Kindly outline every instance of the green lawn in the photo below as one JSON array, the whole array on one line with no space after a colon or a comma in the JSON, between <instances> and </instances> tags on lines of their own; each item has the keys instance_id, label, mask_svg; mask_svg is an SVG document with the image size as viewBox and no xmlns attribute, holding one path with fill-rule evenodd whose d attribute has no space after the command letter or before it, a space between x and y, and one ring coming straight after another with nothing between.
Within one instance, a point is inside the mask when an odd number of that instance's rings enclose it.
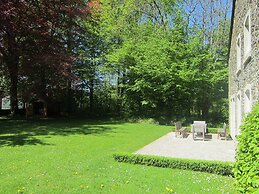
<instances>
[{"instance_id":1,"label":"green lawn","mask_svg":"<svg viewBox=\"0 0 259 194\"><path fill-rule=\"evenodd\" d=\"M189 171L167 169L120 163L116 162L112 157L113 152L133 152L170 131L172 127L137 123L109 122L78 120L21 121L9 120L0 120L0 193L6 194L19 193L37 194L50 193L59 193L128 193L136 194L149 193L155 194L166 193L235 193L232 178L212 174Z\"/></svg>"}]
</instances>

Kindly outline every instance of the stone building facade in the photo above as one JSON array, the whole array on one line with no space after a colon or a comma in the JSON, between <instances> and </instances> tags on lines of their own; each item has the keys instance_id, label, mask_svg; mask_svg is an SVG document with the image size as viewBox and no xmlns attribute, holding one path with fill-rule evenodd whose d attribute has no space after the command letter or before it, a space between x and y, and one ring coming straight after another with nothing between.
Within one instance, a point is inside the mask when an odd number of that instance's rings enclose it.
<instances>
[{"instance_id":1,"label":"stone building facade","mask_svg":"<svg viewBox=\"0 0 259 194\"><path fill-rule=\"evenodd\" d=\"M233 0L233 8L231 26L229 57L229 116L231 137L234 139L240 133L239 128L245 115L250 112L254 104L259 101L259 0Z\"/></svg>"}]
</instances>

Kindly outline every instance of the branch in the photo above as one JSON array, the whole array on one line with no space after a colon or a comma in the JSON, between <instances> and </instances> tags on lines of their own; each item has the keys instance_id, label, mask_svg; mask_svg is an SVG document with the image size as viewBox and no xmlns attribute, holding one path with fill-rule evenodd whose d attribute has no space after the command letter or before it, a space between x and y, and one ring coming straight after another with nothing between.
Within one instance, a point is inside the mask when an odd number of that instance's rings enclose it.
<instances>
[{"instance_id":1,"label":"branch","mask_svg":"<svg viewBox=\"0 0 259 194\"><path fill-rule=\"evenodd\" d=\"M162 25L165 25L164 18L158 5L155 0L153 0L153 2L158 11L159 14L161 18Z\"/></svg>"}]
</instances>

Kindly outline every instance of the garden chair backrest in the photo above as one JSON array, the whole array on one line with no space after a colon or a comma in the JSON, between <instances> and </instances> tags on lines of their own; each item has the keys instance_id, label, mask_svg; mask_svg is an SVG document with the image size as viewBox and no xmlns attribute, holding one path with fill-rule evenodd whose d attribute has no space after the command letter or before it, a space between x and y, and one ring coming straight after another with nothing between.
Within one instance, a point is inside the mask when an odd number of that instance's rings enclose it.
<instances>
[{"instance_id":1,"label":"garden chair backrest","mask_svg":"<svg viewBox=\"0 0 259 194\"><path fill-rule=\"evenodd\" d=\"M223 131L226 132L226 126L227 126L225 122L223 125Z\"/></svg>"},{"instance_id":2,"label":"garden chair backrest","mask_svg":"<svg viewBox=\"0 0 259 194\"><path fill-rule=\"evenodd\" d=\"M206 128L206 124L198 123L196 123L192 125L194 132L205 132Z\"/></svg>"},{"instance_id":3,"label":"garden chair backrest","mask_svg":"<svg viewBox=\"0 0 259 194\"><path fill-rule=\"evenodd\" d=\"M179 121L175 123L176 130L178 130L182 128L182 125L180 121Z\"/></svg>"},{"instance_id":4,"label":"garden chair backrest","mask_svg":"<svg viewBox=\"0 0 259 194\"><path fill-rule=\"evenodd\" d=\"M206 124L206 122L204 121L194 121L193 124Z\"/></svg>"}]
</instances>

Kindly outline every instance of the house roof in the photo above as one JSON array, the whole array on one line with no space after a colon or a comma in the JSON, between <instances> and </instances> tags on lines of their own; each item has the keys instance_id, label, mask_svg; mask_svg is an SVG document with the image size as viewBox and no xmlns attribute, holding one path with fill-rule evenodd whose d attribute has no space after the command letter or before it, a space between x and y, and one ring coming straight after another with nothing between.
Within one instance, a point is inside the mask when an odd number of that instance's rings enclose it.
<instances>
[{"instance_id":1,"label":"house roof","mask_svg":"<svg viewBox=\"0 0 259 194\"><path fill-rule=\"evenodd\" d=\"M236 4L236 0L233 0L232 3L232 8L231 23L229 37L229 43L228 48L229 46L228 51L228 58L229 60L230 52L232 38L233 27L234 21L235 12Z\"/></svg>"}]
</instances>

